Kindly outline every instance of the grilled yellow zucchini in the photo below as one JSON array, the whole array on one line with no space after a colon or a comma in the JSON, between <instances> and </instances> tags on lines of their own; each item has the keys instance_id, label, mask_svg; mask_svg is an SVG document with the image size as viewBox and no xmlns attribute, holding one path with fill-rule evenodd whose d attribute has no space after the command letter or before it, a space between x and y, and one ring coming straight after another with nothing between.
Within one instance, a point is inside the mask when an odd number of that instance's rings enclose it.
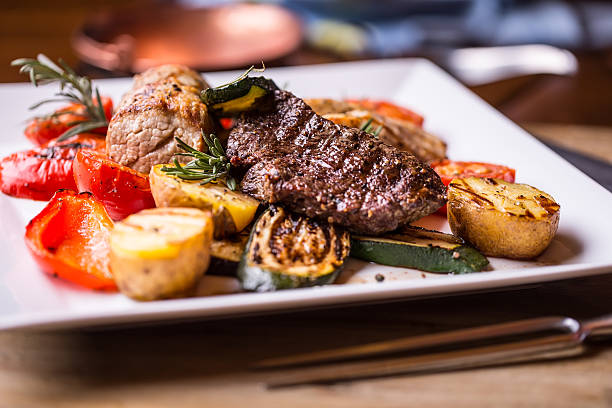
<instances>
[{"instance_id":1,"label":"grilled yellow zucchini","mask_svg":"<svg viewBox=\"0 0 612 408\"><path fill-rule=\"evenodd\" d=\"M209 268L207 274L212 275L235 276L237 271L238 265L241 259L247 243L249 236L246 230L238 234L234 235L221 240L214 240L211 244L211 259Z\"/></svg>"},{"instance_id":2,"label":"grilled yellow zucchini","mask_svg":"<svg viewBox=\"0 0 612 408\"><path fill-rule=\"evenodd\" d=\"M526 259L535 257L546 249L555 235L558 226L560 207L550 195L529 185L511 183L497 179L470 177L462 179L453 179L448 188L448 201L447 205L448 219L452 232L456 235L463 238L487 255L507 258Z\"/></svg>"},{"instance_id":3,"label":"grilled yellow zucchini","mask_svg":"<svg viewBox=\"0 0 612 408\"><path fill-rule=\"evenodd\" d=\"M115 225L110 238L110 266L117 285L124 294L137 300L151 300L183 296L192 289L208 267L213 230L213 222L210 212L191 208L157 208L144 210L130 216Z\"/></svg>"},{"instance_id":4,"label":"grilled yellow zucchini","mask_svg":"<svg viewBox=\"0 0 612 408\"><path fill-rule=\"evenodd\" d=\"M232 234L242 231L253 219L258 206L259 202L251 197L237 191L233 191L221 184L209 183L201 186L199 181L183 180L161 171L162 165L156 165L151 169L150 178L151 190L157 207L191 207L212 210L215 226L215 238L219 239Z\"/></svg>"}]
</instances>

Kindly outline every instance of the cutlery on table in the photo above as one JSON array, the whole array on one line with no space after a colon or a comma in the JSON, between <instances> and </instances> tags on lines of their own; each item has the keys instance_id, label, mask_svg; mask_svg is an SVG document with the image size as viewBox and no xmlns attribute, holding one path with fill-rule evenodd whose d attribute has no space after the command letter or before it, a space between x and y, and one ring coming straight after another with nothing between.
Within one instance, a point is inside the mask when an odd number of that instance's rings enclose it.
<instances>
[{"instance_id":1,"label":"cutlery on table","mask_svg":"<svg viewBox=\"0 0 612 408\"><path fill-rule=\"evenodd\" d=\"M579 355L587 350L584 340L612 335L612 314L595 319L580 321L569 317L557 316L528 319L512 322L397 339L335 349L262 360L252 366L256 369L268 369L289 368L267 382L269 388L319 383L327 383L400 374L413 374L454 370L522 362L563 358Z\"/></svg>"}]
</instances>

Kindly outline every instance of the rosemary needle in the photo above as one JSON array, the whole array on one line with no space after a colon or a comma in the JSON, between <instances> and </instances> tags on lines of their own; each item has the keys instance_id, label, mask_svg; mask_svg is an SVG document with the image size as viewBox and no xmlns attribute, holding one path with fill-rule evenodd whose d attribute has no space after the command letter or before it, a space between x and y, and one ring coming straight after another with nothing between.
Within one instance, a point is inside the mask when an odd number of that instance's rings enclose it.
<instances>
[{"instance_id":1,"label":"rosemary needle","mask_svg":"<svg viewBox=\"0 0 612 408\"><path fill-rule=\"evenodd\" d=\"M382 130L383 126L381 124L378 128L374 129L372 125L373 119L371 118L361 126L360 129L361 130L371 134L375 136L378 136Z\"/></svg>"},{"instance_id":2,"label":"rosemary needle","mask_svg":"<svg viewBox=\"0 0 612 408\"><path fill-rule=\"evenodd\" d=\"M202 132L203 138L208 147L208 153L202 152L192 147L177 137L175 137L177 144L184 152L175 155L193 158L187 164L181 165L176 157L172 167L165 166L160 169L170 175L175 176L184 180L200 180L202 185L212 182L223 181L230 190L236 190L237 184L235 179L229 175L231 165L218 138L212 133L208 138L204 132Z\"/></svg>"}]
</instances>

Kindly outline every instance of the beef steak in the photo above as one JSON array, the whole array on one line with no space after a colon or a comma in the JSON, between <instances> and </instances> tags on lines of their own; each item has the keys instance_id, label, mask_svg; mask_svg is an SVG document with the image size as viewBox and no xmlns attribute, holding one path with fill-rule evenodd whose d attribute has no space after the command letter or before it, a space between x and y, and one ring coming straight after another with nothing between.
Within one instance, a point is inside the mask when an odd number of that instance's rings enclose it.
<instances>
[{"instance_id":1,"label":"beef steak","mask_svg":"<svg viewBox=\"0 0 612 408\"><path fill-rule=\"evenodd\" d=\"M378 234L393 230L400 226L436 211L445 201L445 187L432 169L412 155L382 143L377 137L357 129L338 125L318 115L302 100L286 91L275 91L271 109L264 112L248 112L243 114L229 135L227 153L233 165L246 173L241 183L242 191L264 201L281 204L292 211L340 225L356 233Z\"/></svg>"}]
</instances>

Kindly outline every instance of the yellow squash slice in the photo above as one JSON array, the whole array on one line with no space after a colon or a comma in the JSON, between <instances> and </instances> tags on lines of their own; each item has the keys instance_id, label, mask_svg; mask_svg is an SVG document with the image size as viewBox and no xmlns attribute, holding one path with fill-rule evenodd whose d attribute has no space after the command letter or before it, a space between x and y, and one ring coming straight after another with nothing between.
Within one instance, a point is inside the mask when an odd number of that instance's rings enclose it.
<instances>
[{"instance_id":1,"label":"yellow squash slice","mask_svg":"<svg viewBox=\"0 0 612 408\"><path fill-rule=\"evenodd\" d=\"M219 239L232 234L242 231L253 219L258 206L259 202L251 197L238 191L232 191L224 185L211 183L200 185L198 181L181 180L160 170L165 165L156 165L151 169L150 178L151 189L157 207L191 207L212 210L215 224L215 238Z\"/></svg>"}]
</instances>

